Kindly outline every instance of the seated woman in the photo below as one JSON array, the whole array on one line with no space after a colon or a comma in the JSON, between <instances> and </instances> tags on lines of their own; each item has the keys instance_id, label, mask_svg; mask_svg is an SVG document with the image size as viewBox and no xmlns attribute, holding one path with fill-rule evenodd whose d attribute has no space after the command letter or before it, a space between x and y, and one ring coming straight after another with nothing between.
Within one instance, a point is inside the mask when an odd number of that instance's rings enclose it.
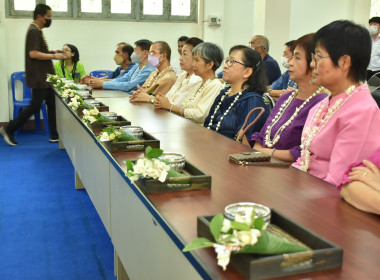
<instances>
[{"instance_id":1,"label":"seated woman","mask_svg":"<svg viewBox=\"0 0 380 280\"><path fill-rule=\"evenodd\" d=\"M341 188L341 195L348 203L361 210L377 214L380 214L380 148L366 160L352 164L349 167L346 171L338 188Z\"/></svg>"},{"instance_id":2,"label":"seated woman","mask_svg":"<svg viewBox=\"0 0 380 280\"><path fill-rule=\"evenodd\" d=\"M198 45L193 49L192 53L194 60L193 64L194 74L202 78L202 84L198 87L196 87L189 93L180 106L175 105L171 106L171 112L191 120L199 124L203 125L204 120L208 114L211 106L219 92L223 88L223 84L216 78L215 73L223 61L223 52L220 47L212 43L205 42Z\"/></svg>"},{"instance_id":3,"label":"seated woman","mask_svg":"<svg viewBox=\"0 0 380 280\"><path fill-rule=\"evenodd\" d=\"M380 111L371 95L366 83L362 84L366 77L366 69L370 60L371 48L371 39L367 30L363 27L349 21L341 20L331 23L321 28L316 34L313 40L315 51L312 55L313 78L318 85L323 86L331 92L331 96L326 98L310 110L302 133L301 148L301 155L293 166L311 174L335 185L339 183L348 164L368 158L380 145Z\"/></svg>"},{"instance_id":4,"label":"seated woman","mask_svg":"<svg viewBox=\"0 0 380 280\"><path fill-rule=\"evenodd\" d=\"M183 71L179 76L176 81L176 82L168 92L166 95L160 93L156 96L154 104L155 108L159 108L167 110L171 110L172 106L181 106L182 102L186 97L194 88L199 87L202 82L202 79L194 74L193 65L193 60L192 51L194 47L203 42L200 38L193 37L186 40L182 48L182 53L179 59L180 61L180 66Z\"/></svg>"},{"instance_id":5,"label":"seated woman","mask_svg":"<svg viewBox=\"0 0 380 280\"><path fill-rule=\"evenodd\" d=\"M253 109L257 107L262 107L267 110L263 98L263 94L266 90L266 82L265 73L262 60L260 55L257 51L245 46L239 45L231 48L229 52L229 57L225 59L223 74L223 78L230 86L222 90L216 98L204 123L204 127L215 131L223 135L232 139L237 135L243 124L248 113ZM248 140L253 132L261 130L269 113L268 109L263 116L246 133ZM259 113L259 110L251 115L249 123L251 123Z\"/></svg>"},{"instance_id":6,"label":"seated woman","mask_svg":"<svg viewBox=\"0 0 380 280\"><path fill-rule=\"evenodd\" d=\"M65 78L69 80L73 80L76 82L80 82L81 77L86 76L85 70L83 64L79 60L79 52L77 48L73 45L69 44L65 44L63 47L64 57L66 57L62 60L57 62L54 66L56 75L62 78Z\"/></svg>"},{"instance_id":7,"label":"seated woman","mask_svg":"<svg viewBox=\"0 0 380 280\"><path fill-rule=\"evenodd\" d=\"M297 88L297 84L292 80L290 78L289 74L289 70L286 70L278 79L271 84L268 91L269 93L272 97L277 98L281 96L281 95ZM293 40L286 43L285 44L285 49L284 49L282 57L281 56L282 65L284 68L289 69L289 65L288 61L293 55L294 48L294 44L295 40Z\"/></svg>"},{"instance_id":8,"label":"seated woman","mask_svg":"<svg viewBox=\"0 0 380 280\"><path fill-rule=\"evenodd\" d=\"M251 146L256 149L284 161L293 162L300 156L301 133L309 111L312 107L323 99L326 98L327 94L322 94L323 90L319 89L318 86L310 83L312 76L312 70L310 66L311 59L310 54L313 49L312 41L314 34L308 34L299 38L294 44L294 55L289 60L289 70L290 78L298 84L298 89L294 90L282 95L277 101L262 130L258 133L254 133L250 141Z\"/></svg>"}]
</instances>

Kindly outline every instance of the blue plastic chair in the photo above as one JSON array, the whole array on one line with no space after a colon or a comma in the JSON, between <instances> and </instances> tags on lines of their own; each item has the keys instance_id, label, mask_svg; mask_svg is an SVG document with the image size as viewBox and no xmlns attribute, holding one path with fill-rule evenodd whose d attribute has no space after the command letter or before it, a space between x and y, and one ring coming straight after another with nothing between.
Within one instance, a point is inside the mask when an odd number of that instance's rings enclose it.
<instances>
[{"instance_id":1,"label":"blue plastic chair","mask_svg":"<svg viewBox=\"0 0 380 280\"><path fill-rule=\"evenodd\" d=\"M98 78L105 77L109 75L109 74L113 72L112 70L95 70L91 72L90 71L90 76L92 76Z\"/></svg>"},{"instance_id":2,"label":"blue plastic chair","mask_svg":"<svg viewBox=\"0 0 380 280\"><path fill-rule=\"evenodd\" d=\"M16 119L22 109L30 105L32 98L31 88L26 87L25 76L25 72L23 71L19 71L21 72L14 72L11 76L11 82L13 101L14 106L13 115L13 119ZM23 99L21 100L17 100L16 97L16 93L15 86L16 80L18 80L22 83L23 87ZM47 109L44 101L41 108L44 121L45 129L48 135L50 133L49 129L47 113ZM34 114L35 121L35 125L36 129L40 130L41 129L40 118L40 112Z\"/></svg>"}]
</instances>

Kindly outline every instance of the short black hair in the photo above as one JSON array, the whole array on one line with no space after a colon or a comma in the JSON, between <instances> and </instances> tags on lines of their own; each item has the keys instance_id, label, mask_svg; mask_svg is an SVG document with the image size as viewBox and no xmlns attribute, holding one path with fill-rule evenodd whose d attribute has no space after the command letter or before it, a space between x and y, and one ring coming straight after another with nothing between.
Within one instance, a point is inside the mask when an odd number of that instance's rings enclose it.
<instances>
[{"instance_id":1,"label":"short black hair","mask_svg":"<svg viewBox=\"0 0 380 280\"><path fill-rule=\"evenodd\" d=\"M369 24L372 23L376 23L380 24L380 17L371 17L373 18L369 19Z\"/></svg>"},{"instance_id":2,"label":"short black hair","mask_svg":"<svg viewBox=\"0 0 380 280\"><path fill-rule=\"evenodd\" d=\"M267 88L267 82L263 62L261 56L259 52L249 47L242 45L238 45L230 48L229 55L233 52L238 50L242 51L243 55L242 57L242 61L246 67L252 68L252 73L248 79L243 85L243 87L247 86L253 91L257 93L262 94L266 92Z\"/></svg>"},{"instance_id":3,"label":"short black hair","mask_svg":"<svg viewBox=\"0 0 380 280\"><path fill-rule=\"evenodd\" d=\"M338 66L339 59L344 55L350 56L351 60L351 67L348 76L355 81L364 81L366 78L366 73L367 67L370 61L372 44L370 35L367 29L348 20L338 20L327 25L318 30L313 39L313 49L318 44L326 50L335 66Z\"/></svg>"},{"instance_id":4,"label":"short black hair","mask_svg":"<svg viewBox=\"0 0 380 280\"><path fill-rule=\"evenodd\" d=\"M292 53L293 53L294 49L294 44L296 40L291 40L287 42L284 44L284 45L289 48Z\"/></svg>"},{"instance_id":5,"label":"short black hair","mask_svg":"<svg viewBox=\"0 0 380 280\"><path fill-rule=\"evenodd\" d=\"M182 36L178 38L178 42L186 41L186 40L190 38L186 36Z\"/></svg>"},{"instance_id":6,"label":"short black hair","mask_svg":"<svg viewBox=\"0 0 380 280\"><path fill-rule=\"evenodd\" d=\"M152 44L153 43L149 40L145 39L141 39L141 40L136 41L134 44L139 47L144 51L145 50L149 51Z\"/></svg>"},{"instance_id":7,"label":"short black hair","mask_svg":"<svg viewBox=\"0 0 380 280\"><path fill-rule=\"evenodd\" d=\"M37 4L33 13L33 17L34 21L36 19L38 15L44 16L49 10L53 10L50 7L50 6L43 4Z\"/></svg>"},{"instance_id":8,"label":"short black hair","mask_svg":"<svg viewBox=\"0 0 380 280\"><path fill-rule=\"evenodd\" d=\"M125 43L122 48L122 52L125 53L127 53L129 58L129 60L131 60L131 56L134 51L134 48L130 45L126 43Z\"/></svg>"},{"instance_id":9,"label":"short black hair","mask_svg":"<svg viewBox=\"0 0 380 280\"><path fill-rule=\"evenodd\" d=\"M200 44L204 42L202 39L196 37L192 37L187 39L186 38L185 45L191 45L193 48Z\"/></svg>"}]
</instances>

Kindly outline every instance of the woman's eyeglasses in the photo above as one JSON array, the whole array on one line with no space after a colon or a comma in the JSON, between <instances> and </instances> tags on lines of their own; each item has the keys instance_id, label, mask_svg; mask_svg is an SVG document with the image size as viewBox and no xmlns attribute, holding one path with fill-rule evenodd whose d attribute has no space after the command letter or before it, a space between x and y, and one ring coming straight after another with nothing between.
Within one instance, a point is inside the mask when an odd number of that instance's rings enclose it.
<instances>
[{"instance_id":1,"label":"woman's eyeglasses","mask_svg":"<svg viewBox=\"0 0 380 280\"><path fill-rule=\"evenodd\" d=\"M234 63L237 63L246 67L249 67L247 66L243 63L235 60L231 58L227 57L224 62L228 67L232 67Z\"/></svg>"}]
</instances>

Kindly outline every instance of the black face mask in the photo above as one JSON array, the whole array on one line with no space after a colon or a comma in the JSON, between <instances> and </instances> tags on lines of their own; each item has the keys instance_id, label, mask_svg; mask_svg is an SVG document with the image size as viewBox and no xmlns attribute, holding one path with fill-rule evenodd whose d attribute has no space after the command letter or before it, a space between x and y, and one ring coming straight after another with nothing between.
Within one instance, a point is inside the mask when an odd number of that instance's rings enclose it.
<instances>
[{"instance_id":1,"label":"black face mask","mask_svg":"<svg viewBox=\"0 0 380 280\"><path fill-rule=\"evenodd\" d=\"M46 21L44 25L45 27L49 27L51 24L52 20L50 19L45 19Z\"/></svg>"}]
</instances>

